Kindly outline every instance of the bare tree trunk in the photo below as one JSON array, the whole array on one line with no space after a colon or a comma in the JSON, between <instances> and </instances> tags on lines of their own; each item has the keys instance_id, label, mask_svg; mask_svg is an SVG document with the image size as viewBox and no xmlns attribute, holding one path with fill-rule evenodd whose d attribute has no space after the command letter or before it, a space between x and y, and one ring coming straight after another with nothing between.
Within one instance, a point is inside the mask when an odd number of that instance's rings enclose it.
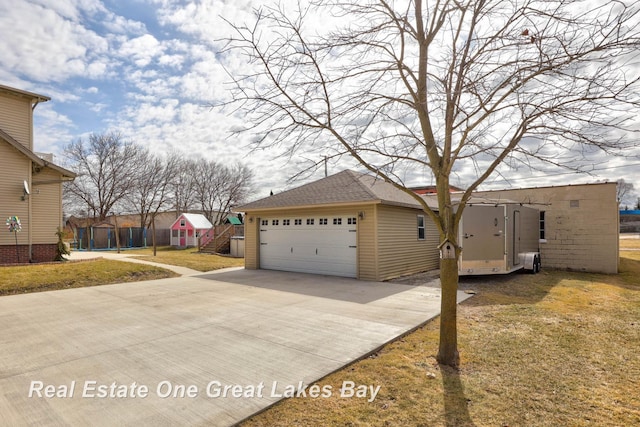
<instances>
[{"instance_id":1,"label":"bare tree trunk","mask_svg":"<svg viewBox=\"0 0 640 427\"><path fill-rule=\"evenodd\" d=\"M117 249L117 253L120 253L120 247L119 232L117 220L117 213L115 216L114 214L115 233L116 243Z\"/></svg>"},{"instance_id":2,"label":"bare tree trunk","mask_svg":"<svg viewBox=\"0 0 640 427\"><path fill-rule=\"evenodd\" d=\"M457 368L460 363L459 354L457 344L457 296L458 272L457 259L441 259L441 266L440 277L442 292L441 304L440 335L439 349L437 357L437 361L442 364Z\"/></svg>"},{"instance_id":3,"label":"bare tree trunk","mask_svg":"<svg viewBox=\"0 0 640 427\"><path fill-rule=\"evenodd\" d=\"M153 216L152 217L152 223L151 221L152 229L152 238L153 252L153 256L156 256L157 252L156 239L155 218L155 215Z\"/></svg>"}]
</instances>

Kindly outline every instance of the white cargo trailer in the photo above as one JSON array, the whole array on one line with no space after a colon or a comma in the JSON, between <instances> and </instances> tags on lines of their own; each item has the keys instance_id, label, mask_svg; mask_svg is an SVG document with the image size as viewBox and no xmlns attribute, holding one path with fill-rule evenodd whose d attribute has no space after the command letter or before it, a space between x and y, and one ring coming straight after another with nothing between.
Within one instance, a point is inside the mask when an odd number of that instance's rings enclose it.
<instances>
[{"instance_id":1,"label":"white cargo trailer","mask_svg":"<svg viewBox=\"0 0 640 427\"><path fill-rule=\"evenodd\" d=\"M459 241L462 251L459 261L459 275L507 274L521 269L536 273L541 269L541 260L539 246L540 215L538 209L514 203L506 203L502 202L493 204L472 204L465 207L460 227Z\"/></svg>"}]
</instances>

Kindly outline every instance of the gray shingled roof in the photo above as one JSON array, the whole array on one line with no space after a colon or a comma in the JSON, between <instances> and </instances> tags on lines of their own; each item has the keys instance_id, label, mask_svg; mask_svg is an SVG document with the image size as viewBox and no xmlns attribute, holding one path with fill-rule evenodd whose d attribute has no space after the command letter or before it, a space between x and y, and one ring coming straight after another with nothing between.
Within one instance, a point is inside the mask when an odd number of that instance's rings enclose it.
<instances>
[{"instance_id":1,"label":"gray shingled roof","mask_svg":"<svg viewBox=\"0 0 640 427\"><path fill-rule=\"evenodd\" d=\"M278 194L261 199L236 208L235 211L252 211L264 209L271 209L304 206L317 206L338 204L368 202L420 208L419 203L411 196L380 179L373 176L348 170L327 177Z\"/></svg>"}]
</instances>

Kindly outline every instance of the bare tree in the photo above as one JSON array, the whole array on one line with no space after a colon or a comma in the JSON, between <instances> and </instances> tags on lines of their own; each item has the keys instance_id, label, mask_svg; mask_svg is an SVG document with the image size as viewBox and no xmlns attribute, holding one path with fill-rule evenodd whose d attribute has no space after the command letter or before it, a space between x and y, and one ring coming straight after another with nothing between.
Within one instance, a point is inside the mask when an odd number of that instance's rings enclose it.
<instances>
[{"instance_id":1,"label":"bare tree","mask_svg":"<svg viewBox=\"0 0 640 427\"><path fill-rule=\"evenodd\" d=\"M217 202L220 211L222 215L220 215L219 222L224 221L231 212L234 207L246 202L252 187L253 177L253 173L248 167L239 163L232 167L225 167L224 179L222 187L222 191L218 192Z\"/></svg>"},{"instance_id":2,"label":"bare tree","mask_svg":"<svg viewBox=\"0 0 640 427\"><path fill-rule=\"evenodd\" d=\"M639 45L638 6L626 1L598 3L567 0L491 0L387 1L322 0L295 11L265 6L256 11L256 21L248 25L230 23L235 31L223 53L241 53L250 63L244 75L230 73L233 86L233 108L248 124L244 131L253 134L255 147L285 146L288 152L304 151L307 157L350 155L367 169L414 197L439 228L441 242L451 241L459 258L458 228L465 205L477 187L504 167L587 169L590 156L618 154L634 146L625 140L638 108L638 75L633 63ZM456 300L458 278L457 259L441 260L442 302L438 362L458 367ZM428 173L436 182L438 209L430 209L423 199L407 189L400 172ZM464 173L469 184L458 202L449 193L451 177ZM313 24L317 22L335 29L323 31Z\"/></svg>"},{"instance_id":3,"label":"bare tree","mask_svg":"<svg viewBox=\"0 0 640 427\"><path fill-rule=\"evenodd\" d=\"M174 207L178 214L186 212L195 209L195 176L193 172L196 161L186 159L184 155L180 153L174 152L169 155L169 162L175 163L176 169L170 181L170 189L172 196L172 202Z\"/></svg>"},{"instance_id":4,"label":"bare tree","mask_svg":"<svg viewBox=\"0 0 640 427\"><path fill-rule=\"evenodd\" d=\"M213 161L208 161L204 159L200 159L193 163L191 170L195 193L195 201L199 209L213 225L219 221L219 211L218 198L224 187L226 178L225 173L225 168L221 165Z\"/></svg>"},{"instance_id":5,"label":"bare tree","mask_svg":"<svg viewBox=\"0 0 640 427\"><path fill-rule=\"evenodd\" d=\"M147 227L151 225L152 217L162 209L166 207L169 201L170 194L170 184L177 167L176 158L172 157L165 159L149 152L149 150L141 148L137 160L137 168L136 172L137 176L126 196L131 212L137 212L140 216L140 227Z\"/></svg>"},{"instance_id":6,"label":"bare tree","mask_svg":"<svg viewBox=\"0 0 640 427\"><path fill-rule=\"evenodd\" d=\"M65 149L65 153L71 168L79 176L64 187L69 199L73 200L72 205L86 207L88 216L92 216L98 220L104 220L117 203L121 203L132 188L136 177L136 171L139 166L137 159L141 149L132 142L124 141L121 135L117 133L91 134L86 142L81 139L68 145Z\"/></svg>"},{"instance_id":7,"label":"bare tree","mask_svg":"<svg viewBox=\"0 0 640 427\"><path fill-rule=\"evenodd\" d=\"M231 167L212 161L201 159L192 163L190 170L194 187L195 201L200 211L213 223L222 223L235 205L245 201L251 185L252 173L249 168L240 164Z\"/></svg>"},{"instance_id":8,"label":"bare tree","mask_svg":"<svg viewBox=\"0 0 640 427\"><path fill-rule=\"evenodd\" d=\"M156 244L155 221L156 215L169 205L171 193L171 183L178 166L178 156L169 156L165 159L151 153L146 149L141 149L137 159L138 168L136 172L137 176L126 197L132 212L137 212L140 216L140 227L151 227L152 232L151 236L154 256L156 255L157 248Z\"/></svg>"},{"instance_id":9,"label":"bare tree","mask_svg":"<svg viewBox=\"0 0 640 427\"><path fill-rule=\"evenodd\" d=\"M620 205L626 199L631 198L634 194L634 185L625 181L624 179L619 179L617 182L616 192L617 190L617 200Z\"/></svg>"}]
</instances>

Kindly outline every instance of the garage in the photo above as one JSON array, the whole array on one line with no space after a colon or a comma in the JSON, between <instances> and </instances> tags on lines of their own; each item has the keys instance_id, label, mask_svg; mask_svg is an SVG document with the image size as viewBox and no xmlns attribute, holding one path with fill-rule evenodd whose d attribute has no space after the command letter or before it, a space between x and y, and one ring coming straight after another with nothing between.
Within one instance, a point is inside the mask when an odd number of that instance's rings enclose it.
<instances>
[{"instance_id":1,"label":"garage","mask_svg":"<svg viewBox=\"0 0 640 427\"><path fill-rule=\"evenodd\" d=\"M349 277L357 278L357 216L345 213L322 216L274 216L261 218L259 224L260 268L267 269Z\"/></svg>"}]
</instances>

